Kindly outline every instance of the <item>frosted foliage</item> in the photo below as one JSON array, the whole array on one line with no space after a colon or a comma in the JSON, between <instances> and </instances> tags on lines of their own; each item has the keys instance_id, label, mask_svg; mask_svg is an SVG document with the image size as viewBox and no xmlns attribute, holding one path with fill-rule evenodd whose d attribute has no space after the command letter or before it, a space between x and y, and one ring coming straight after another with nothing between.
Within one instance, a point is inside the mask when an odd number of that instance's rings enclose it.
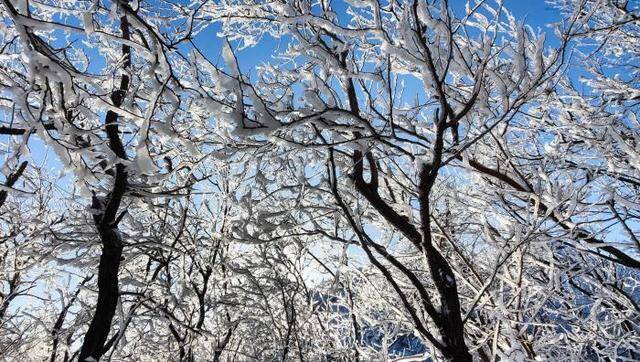
<instances>
[{"instance_id":1,"label":"frosted foliage","mask_svg":"<svg viewBox=\"0 0 640 362\"><path fill-rule=\"evenodd\" d=\"M432 360L436 361L639 360L640 178L640 8L631 0L549 0L558 21L539 28L512 13L503 1L253 0L180 1L96 0L0 0L0 356L6 360L95 361Z\"/></svg>"}]
</instances>

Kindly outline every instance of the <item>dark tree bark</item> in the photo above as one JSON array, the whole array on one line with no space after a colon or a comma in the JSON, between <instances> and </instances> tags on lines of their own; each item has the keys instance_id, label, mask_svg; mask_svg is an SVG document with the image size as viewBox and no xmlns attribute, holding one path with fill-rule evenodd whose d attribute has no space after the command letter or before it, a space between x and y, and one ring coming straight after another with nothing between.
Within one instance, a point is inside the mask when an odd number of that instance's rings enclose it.
<instances>
[{"instance_id":1,"label":"dark tree bark","mask_svg":"<svg viewBox=\"0 0 640 362\"><path fill-rule=\"evenodd\" d=\"M102 245L102 254L100 258L98 277L98 298L93 319L85 336L78 360L83 361L91 357L97 361L105 352L104 346L111 328L111 324L117 305L119 292L118 279L118 274L123 248L123 243L121 235L118 229L118 210L127 187L128 179L126 168L122 163L117 163L114 184L105 204L94 195L93 202L93 209L102 211L94 216L94 220ZM105 126L110 148L119 159L126 160L127 156L119 134L118 123L118 115L112 111L108 111L105 118ZM130 81L128 75L122 75L120 87L112 93L111 98L113 105L119 108L122 104ZM123 39L129 39L129 26L126 16L121 16L121 28ZM122 51L125 58L124 67L130 67L130 49L129 45L122 45Z\"/></svg>"},{"instance_id":2,"label":"dark tree bark","mask_svg":"<svg viewBox=\"0 0 640 362\"><path fill-rule=\"evenodd\" d=\"M29 130L21 128L16 128L4 126L0 126L0 135L22 135ZM44 125L44 129L47 130L54 130L56 126L52 123L47 123L45 124Z\"/></svg>"},{"instance_id":3,"label":"dark tree bark","mask_svg":"<svg viewBox=\"0 0 640 362\"><path fill-rule=\"evenodd\" d=\"M440 323L436 323L439 328L443 344L442 352L446 358L456 361L471 361L472 359L464 340L464 326L461 316L460 305L455 276L449 264L442 254L433 246L430 217L429 193L433 180L430 185L429 169L422 165L419 187L420 209L423 237L423 251L430 269L430 273L440 297L440 309L439 313Z\"/></svg>"},{"instance_id":4,"label":"dark tree bark","mask_svg":"<svg viewBox=\"0 0 640 362\"><path fill-rule=\"evenodd\" d=\"M24 160L20 165L17 170L9 175L6 180L5 186L10 188L14 185L24 172L27 166L28 162ZM0 190L0 207L2 207L6 200L8 196L7 190Z\"/></svg>"},{"instance_id":5,"label":"dark tree bark","mask_svg":"<svg viewBox=\"0 0 640 362\"><path fill-rule=\"evenodd\" d=\"M464 340L464 324L461 317L460 304L455 276L448 262L440 252L434 247L432 238L431 225L430 202L429 197L442 163L442 157L444 146L444 135L447 128L451 126L447 121L449 113L445 104L443 112L436 111L434 119L436 126L436 136L433 148L433 159L431 164L421 164L419 172L419 182L418 186L422 237L422 250L426 258L430 273L440 297L440 306L439 317L441 321L438 325L443 342L443 347L442 351L445 357L455 361L473 361Z\"/></svg>"},{"instance_id":6,"label":"dark tree bark","mask_svg":"<svg viewBox=\"0 0 640 362\"><path fill-rule=\"evenodd\" d=\"M104 345L107 339L115 312L118 300L118 273L122 251L122 241L116 228L103 228L100 232L103 245L103 251L100 260L98 278L98 298L94 316L84 340L80 355L80 360L83 361L90 357L94 358L97 362L104 352Z\"/></svg>"}]
</instances>

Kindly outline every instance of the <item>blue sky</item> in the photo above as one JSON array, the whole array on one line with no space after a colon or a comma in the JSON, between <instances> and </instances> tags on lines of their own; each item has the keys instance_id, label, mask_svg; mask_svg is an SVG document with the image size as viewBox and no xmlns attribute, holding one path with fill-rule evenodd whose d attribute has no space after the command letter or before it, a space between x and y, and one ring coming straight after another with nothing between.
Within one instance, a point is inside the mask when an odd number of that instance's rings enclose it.
<instances>
[{"instance_id":1,"label":"blue sky","mask_svg":"<svg viewBox=\"0 0 640 362\"><path fill-rule=\"evenodd\" d=\"M533 26L545 27L548 23L560 20L559 13L555 10L543 0L505 0L504 3L506 8L511 10L516 17L516 18L523 19L529 24Z\"/></svg>"}]
</instances>

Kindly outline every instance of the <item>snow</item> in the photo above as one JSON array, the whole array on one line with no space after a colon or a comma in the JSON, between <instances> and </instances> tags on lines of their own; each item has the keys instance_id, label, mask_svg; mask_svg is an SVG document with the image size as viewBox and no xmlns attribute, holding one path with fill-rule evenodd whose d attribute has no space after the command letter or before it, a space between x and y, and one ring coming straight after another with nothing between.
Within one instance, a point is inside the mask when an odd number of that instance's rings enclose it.
<instances>
[{"instance_id":1,"label":"snow","mask_svg":"<svg viewBox=\"0 0 640 362\"><path fill-rule=\"evenodd\" d=\"M93 13L88 11L83 14L83 23L85 31L88 35L93 34L95 30L94 27L92 14Z\"/></svg>"},{"instance_id":2,"label":"snow","mask_svg":"<svg viewBox=\"0 0 640 362\"><path fill-rule=\"evenodd\" d=\"M627 354L639 340L620 331L627 303L611 285L633 296L637 275L607 251L613 248L634 258L633 219L640 207L634 183L640 173L640 147L633 98L639 92L622 69L600 69L619 55L633 57L637 49L626 34L635 32L635 24L607 27L607 34L584 34L581 39L602 43L606 49L587 59L572 45L575 67L586 81L577 87L555 56L560 38L548 43L496 2L470 2L464 15L446 8L446 2L416 2L436 71L430 68L410 3L352 0L348 12L334 2L209 2L201 5L178 2L160 8L153 2L129 2L134 14L121 4L93 0L56 9L48 3L15 1L23 16L6 17L0 37L7 45L0 55L0 115L3 126L25 130L25 135L3 135L4 178L24 159L30 167L13 187L0 185L9 194L2 206L2 253L8 276L20 270L21 305L7 311L8 334L25 359L47 359L51 353L34 336L46 335L59 310L76 290L57 279L95 274L103 248L93 216L100 215L113 192L113 169L118 163L127 167L127 187L116 214L126 215L113 230L126 246L118 272L120 296L110 334L127 329L112 350L114 360L133 355L164 360L176 359L178 345L187 347L200 360L213 348L260 360L280 359L292 315L296 317L295 342L310 348L290 349L288 359L318 360L328 355L349 358L357 346L362 360L436 358L427 336L443 340L425 306L433 302L437 314L457 313L443 304L425 254L406 235L423 237L416 173L433 168L433 127L430 111L445 102L457 114L479 87L478 98L459 125L459 143L446 129L444 160L429 194L432 239L452 269L439 269L435 279L458 289L468 347L481 345L494 359L525 360L530 346L541 359L581 359L596 345L601 356ZM59 351L77 352L96 302L96 277L83 286L58 335L77 329L71 344L61 339ZM364 190L353 185L354 151L375 151L380 183L376 189ZM115 158L103 125L105 112L115 111L127 160ZM622 16L589 9L575 22L578 32ZM132 78L123 104L116 107L109 98L124 73ZM397 341L410 339L424 351L398 356L385 355ZM358 236L365 232L389 254L373 251L384 270L362 248ZM359 113L349 112L346 83L355 81ZM201 41L212 25L224 40L218 50ZM353 320L360 322L362 335L381 337L375 346L367 336L355 347ZM134 65L122 70L122 44L131 45ZM121 15L130 21L132 40L119 40ZM267 64L241 74L241 69L269 55ZM36 34L52 48L35 48L30 34ZM174 44L192 24L193 38ZM273 52L244 48L275 43ZM417 281L395 266L388 254L398 260ZM229 346L220 345L229 327L233 327ZM322 310L315 294L336 307ZM85 61L88 73L67 66ZM567 280L578 283L594 295L577 291ZM580 229L594 238L588 243L578 236ZM204 325L194 326L204 306ZM429 297L417 292L420 284L428 289ZM184 338L171 335L170 324ZM203 270L212 272L205 285ZM89 207L94 196L101 206ZM450 40L449 23L456 27Z\"/></svg>"}]
</instances>

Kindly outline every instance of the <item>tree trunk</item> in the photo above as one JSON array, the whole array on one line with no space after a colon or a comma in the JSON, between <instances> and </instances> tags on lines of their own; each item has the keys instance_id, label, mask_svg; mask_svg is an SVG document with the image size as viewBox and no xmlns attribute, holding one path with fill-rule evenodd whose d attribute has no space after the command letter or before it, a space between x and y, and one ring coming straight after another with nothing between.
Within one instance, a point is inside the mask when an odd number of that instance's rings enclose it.
<instances>
[{"instance_id":1,"label":"tree trunk","mask_svg":"<svg viewBox=\"0 0 640 362\"><path fill-rule=\"evenodd\" d=\"M99 231L103 244L103 252L100 258L98 280L98 299L95 313L84 340L79 359L81 361L91 358L98 361L104 352L104 345L110 331L111 324L118 302L118 273L122 252L122 241L117 228L107 228Z\"/></svg>"}]
</instances>

